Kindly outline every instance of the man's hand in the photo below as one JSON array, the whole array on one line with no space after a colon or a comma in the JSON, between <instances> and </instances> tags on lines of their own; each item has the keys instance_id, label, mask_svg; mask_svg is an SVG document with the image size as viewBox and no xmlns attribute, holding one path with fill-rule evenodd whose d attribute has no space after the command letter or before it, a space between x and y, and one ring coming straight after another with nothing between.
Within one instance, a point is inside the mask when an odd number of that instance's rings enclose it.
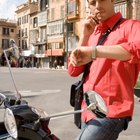
<instances>
[{"instance_id":1,"label":"man's hand","mask_svg":"<svg viewBox=\"0 0 140 140\"><path fill-rule=\"evenodd\" d=\"M72 64L74 66L78 66L86 64L90 62L91 60L92 62L92 47L88 47L80 46L82 47L77 47L77 48L73 50L70 56L70 64Z\"/></svg>"},{"instance_id":2,"label":"man's hand","mask_svg":"<svg viewBox=\"0 0 140 140\"><path fill-rule=\"evenodd\" d=\"M82 28L82 33L81 31L82 36L88 37L87 36L89 37L93 32L95 28L98 23L96 22L98 22L96 18L92 15L90 15L87 17L88 18L84 20Z\"/></svg>"}]
</instances>

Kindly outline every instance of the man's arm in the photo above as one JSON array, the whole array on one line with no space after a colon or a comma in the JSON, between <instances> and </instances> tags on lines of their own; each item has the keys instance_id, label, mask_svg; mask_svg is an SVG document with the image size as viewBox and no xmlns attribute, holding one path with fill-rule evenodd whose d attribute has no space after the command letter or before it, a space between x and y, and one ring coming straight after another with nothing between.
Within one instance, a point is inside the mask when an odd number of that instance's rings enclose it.
<instances>
[{"instance_id":1,"label":"man's arm","mask_svg":"<svg viewBox=\"0 0 140 140\"><path fill-rule=\"evenodd\" d=\"M96 56L99 58L106 58L115 59L123 61L126 61L130 59L131 58L131 54L121 46L119 45L117 45L105 46L100 45L96 47Z\"/></svg>"},{"instance_id":2,"label":"man's arm","mask_svg":"<svg viewBox=\"0 0 140 140\"><path fill-rule=\"evenodd\" d=\"M78 66L86 64L93 60L92 54L95 54L97 58L103 58L114 59L118 60L125 61L129 60L131 58L131 54L121 46L119 45L114 45L106 46L98 45L100 46L96 46L96 49L92 49L93 47L84 46L76 48L73 52L72 51L71 58L72 58L70 63L74 66ZM96 52L93 52L94 51Z\"/></svg>"}]
</instances>

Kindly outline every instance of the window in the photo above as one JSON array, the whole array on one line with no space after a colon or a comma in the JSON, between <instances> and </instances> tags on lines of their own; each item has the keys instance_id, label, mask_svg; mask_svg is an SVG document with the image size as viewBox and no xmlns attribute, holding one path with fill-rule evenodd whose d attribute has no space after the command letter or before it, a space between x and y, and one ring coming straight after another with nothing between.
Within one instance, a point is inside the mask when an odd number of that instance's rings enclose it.
<instances>
[{"instance_id":1,"label":"window","mask_svg":"<svg viewBox=\"0 0 140 140\"><path fill-rule=\"evenodd\" d=\"M9 35L9 28L3 28L2 31L3 35Z\"/></svg>"},{"instance_id":2,"label":"window","mask_svg":"<svg viewBox=\"0 0 140 140\"><path fill-rule=\"evenodd\" d=\"M22 40L22 49L25 50L27 49L27 41L26 40Z\"/></svg>"},{"instance_id":3,"label":"window","mask_svg":"<svg viewBox=\"0 0 140 140\"><path fill-rule=\"evenodd\" d=\"M22 29L22 38L24 35L24 29Z\"/></svg>"},{"instance_id":4,"label":"window","mask_svg":"<svg viewBox=\"0 0 140 140\"><path fill-rule=\"evenodd\" d=\"M41 42L47 41L46 40L46 28L41 28L40 32Z\"/></svg>"},{"instance_id":5,"label":"window","mask_svg":"<svg viewBox=\"0 0 140 140\"><path fill-rule=\"evenodd\" d=\"M26 15L26 23L28 23L28 15Z\"/></svg>"},{"instance_id":6,"label":"window","mask_svg":"<svg viewBox=\"0 0 140 140\"><path fill-rule=\"evenodd\" d=\"M64 31L63 26L63 22L61 19L60 21L56 21L51 23L47 25L47 35L58 35L63 34L63 29Z\"/></svg>"},{"instance_id":7,"label":"window","mask_svg":"<svg viewBox=\"0 0 140 140\"><path fill-rule=\"evenodd\" d=\"M25 39L25 44L24 49L27 49L27 41Z\"/></svg>"},{"instance_id":8,"label":"window","mask_svg":"<svg viewBox=\"0 0 140 140\"><path fill-rule=\"evenodd\" d=\"M24 17L22 17L22 24L24 24Z\"/></svg>"},{"instance_id":9,"label":"window","mask_svg":"<svg viewBox=\"0 0 140 140\"><path fill-rule=\"evenodd\" d=\"M14 32L14 29L11 29L11 32Z\"/></svg>"},{"instance_id":10,"label":"window","mask_svg":"<svg viewBox=\"0 0 140 140\"><path fill-rule=\"evenodd\" d=\"M50 44L49 42L48 46L48 49L63 49L63 43L61 42L56 42L52 43Z\"/></svg>"},{"instance_id":11,"label":"window","mask_svg":"<svg viewBox=\"0 0 140 140\"><path fill-rule=\"evenodd\" d=\"M79 14L79 12L78 1L76 0L72 1L69 1L68 4L68 16L77 16L75 15Z\"/></svg>"},{"instance_id":12,"label":"window","mask_svg":"<svg viewBox=\"0 0 140 140\"><path fill-rule=\"evenodd\" d=\"M22 36L21 35L21 30L19 30L19 34L18 37Z\"/></svg>"},{"instance_id":13,"label":"window","mask_svg":"<svg viewBox=\"0 0 140 140\"><path fill-rule=\"evenodd\" d=\"M18 25L21 25L21 18L18 18Z\"/></svg>"},{"instance_id":14,"label":"window","mask_svg":"<svg viewBox=\"0 0 140 140\"><path fill-rule=\"evenodd\" d=\"M27 36L27 28L25 28L24 31L24 36Z\"/></svg>"},{"instance_id":15,"label":"window","mask_svg":"<svg viewBox=\"0 0 140 140\"><path fill-rule=\"evenodd\" d=\"M51 43L48 43L48 49L51 49Z\"/></svg>"},{"instance_id":16,"label":"window","mask_svg":"<svg viewBox=\"0 0 140 140\"><path fill-rule=\"evenodd\" d=\"M59 43L57 41L55 44L55 49L59 49Z\"/></svg>"},{"instance_id":17,"label":"window","mask_svg":"<svg viewBox=\"0 0 140 140\"><path fill-rule=\"evenodd\" d=\"M24 51L24 40L22 40L22 48Z\"/></svg>"},{"instance_id":18,"label":"window","mask_svg":"<svg viewBox=\"0 0 140 140\"><path fill-rule=\"evenodd\" d=\"M74 32L74 23L69 23L67 24L68 28L68 32Z\"/></svg>"},{"instance_id":19,"label":"window","mask_svg":"<svg viewBox=\"0 0 140 140\"><path fill-rule=\"evenodd\" d=\"M9 48L9 39L2 39L2 49L6 49Z\"/></svg>"},{"instance_id":20,"label":"window","mask_svg":"<svg viewBox=\"0 0 140 140\"><path fill-rule=\"evenodd\" d=\"M35 29L38 25L37 24L37 18L36 16L33 20L33 26Z\"/></svg>"},{"instance_id":21,"label":"window","mask_svg":"<svg viewBox=\"0 0 140 140\"><path fill-rule=\"evenodd\" d=\"M63 49L63 43L62 42L59 44L59 48L62 49Z\"/></svg>"},{"instance_id":22,"label":"window","mask_svg":"<svg viewBox=\"0 0 140 140\"><path fill-rule=\"evenodd\" d=\"M24 15L22 18L22 24L24 24L28 23L28 15Z\"/></svg>"},{"instance_id":23,"label":"window","mask_svg":"<svg viewBox=\"0 0 140 140\"><path fill-rule=\"evenodd\" d=\"M123 17L126 18L127 18L126 15L127 11L126 13L127 9L127 6L126 2L122 2L124 3L119 3L115 4L115 11L117 12L121 12Z\"/></svg>"},{"instance_id":24,"label":"window","mask_svg":"<svg viewBox=\"0 0 140 140\"><path fill-rule=\"evenodd\" d=\"M20 44L20 39L18 42L18 46L21 47Z\"/></svg>"},{"instance_id":25,"label":"window","mask_svg":"<svg viewBox=\"0 0 140 140\"><path fill-rule=\"evenodd\" d=\"M40 10L42 11L46 9L47 7L48 9L48 0L41 0L40 3Z\"/></svg>"}]
</instances>

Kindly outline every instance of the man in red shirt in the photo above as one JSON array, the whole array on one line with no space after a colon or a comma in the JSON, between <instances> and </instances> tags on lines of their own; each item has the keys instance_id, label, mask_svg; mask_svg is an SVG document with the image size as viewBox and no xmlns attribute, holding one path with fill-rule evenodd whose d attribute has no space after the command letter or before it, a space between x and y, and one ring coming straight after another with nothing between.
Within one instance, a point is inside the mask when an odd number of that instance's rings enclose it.
<instances>
[{"instance_id":1,"label":"man in red shirt","mask_svg":"<svg viewBox=\"0 0 140 140\"><path fill-rule=\"evenodd\" d=\"M81 34L78 46L72 52L70 56L70 60L68 70L69 74L74 77L78 76L83 73L85 68L85 64L92 62L90 67L90 71L88 76L87 76L83 86L84 93L90 90L97 92L104 100L107 106L108 110L107 116L104 118L97 118L94 114L89 111L82 113L82 119L83 123L80 135L78 137L76 140L116 140L122 130L126 129L128 122L129 118L131 119L133 115L134 105L134 96L133 89L135 85L139 72L140 66L140 22L135 20L125 19L116 26L113 30L112 29L114 26L122 17L121 13L115 13L114 6L114 0L88 0L91 13L88 17L83 24L83 28ZM110 33L101 45L97 45L98 41L102 38L102 35L106 33L108 29L112 30L111 33ZM82 108L86 107L86 104L84 100L82 103ZM96 20L100 23L98 24L94 21Z\"/></svg>"}]
</instances>

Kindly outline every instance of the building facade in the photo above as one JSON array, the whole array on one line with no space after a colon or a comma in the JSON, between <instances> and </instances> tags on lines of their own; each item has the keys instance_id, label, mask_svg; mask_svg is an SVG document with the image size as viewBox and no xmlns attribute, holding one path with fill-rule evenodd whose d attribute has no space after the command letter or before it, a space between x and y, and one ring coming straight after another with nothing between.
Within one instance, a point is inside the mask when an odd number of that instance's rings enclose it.
<instances>
[{"instance_id":1,"label":"building facade","mask_svg":"<svg viewBox=\"0 0 140 140\"><path fill-rule=\"evenodd\" d=\"M0 19L0 57L1 55L0 59L1 57L0 61L0 65L4 66L5 65L6 65L5 59L3 55L3 50L8 49L9 47L9 43L11 39L14 39L16 43L17 41L17 33L16 35L17 31L17 25L15 21L10 21L6 19Z\"/></svg>"},{"instance_id":2,"label":"building facade","mask_svg":"<svg viewBox=\"0 0 140 140\"><path fill-rule=\"evenodd\" d=\"M35 44L34 43L35 49L35 56L37 61L36 64L37 67L48 67L48 59L45 53L45 52L47 48L47 38L46 34L47 28L47 14L48 4L48 0L38 0L38 8L37 17L36 22L37 20L38 33L37 40Z\"/></svg>"},{"instance_id":3,"label":"building facade","mask_svg":"<svg viewBox=\"0 0 140 140\"><path fill-rule=\"evenodd\" d=\"M34 58L35 52L35 48L33 47L33 43L36 43L37 37L35 36L38 36L38 31L36 29L35 21L34 21L36 17L38 9L38 2L35 2L31 0L29 0L28 3L23 4L18 6L17 7L16 12L15 10L17 17L17 29L18 41L17 45L19 46L22 58L24 58L24 62L23 66L27 66L36 65L36 62Z\"/></svg>"},{"instance_id":4,"label":"building facade","mask_svg":"<svg viewBox=\"0 0 140 140\"><path fill-rule=\"evenodd\" d=\"M49 66L52 67L56 67L55 65L62 67L64 64L64 59L65 39L64 41L65 35L64 31L65 21L65 1L59 0L50 0L49 3L47 13L47 18L48 16L47 23L47 38L48 48L46 52L47 57L48 55L49 62Z\"/></svg>"},{"instance_id":5,"label":"building facade","mask_svg":"<svg viewBox=\"0 0 140 140\"><path fill-rule=\"evenodd\" d=\"M47 68L56 66L61 68L63 67L67 68L67 59L71 52L77 45L79 38L83 20L87 17L90 13L87 0L32 0L28 0L28 2L24 4L17 6L17 10L15 11L17 16L17 29L15 24L13 25L4 26L4 28L9 27L8 29L2 29L0 24L0 48L2 50L6 43L7 45L9 41L5 40L9 37L6 35L2 36L3 30L5 30L6 34L10 28L12 32L11 26L15 30L14 33L10 32L10 39L13 35L21 51L21 55L28 60L32 61L32 66L37 67L47 67ZM125 18L130 18L140 20L140 0L115 0L115 10L116 12L120 11Z\"/></svg>"}]
</instances>

